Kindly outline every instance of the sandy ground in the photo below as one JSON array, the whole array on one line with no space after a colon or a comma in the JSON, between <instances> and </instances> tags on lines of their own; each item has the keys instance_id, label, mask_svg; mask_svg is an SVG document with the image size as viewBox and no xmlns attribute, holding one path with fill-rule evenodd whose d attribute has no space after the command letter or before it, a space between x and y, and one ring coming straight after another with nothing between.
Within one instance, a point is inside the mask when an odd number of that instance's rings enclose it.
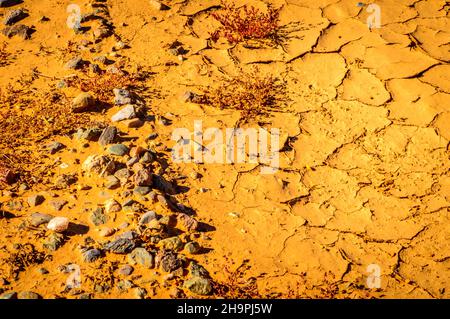
<instances>
[{"instance_id":1,"label":"sandy ground","mask_svg":"<svg viewBox=\"0 0 450 319\"><path fill-rule=\"evenodd\" d=\"M147 135L159 133L151 145L168 158L167 175L184 189L171 197L195 211L195 219L207 225L203 231L180 235L184 241L195 239L203 249L202 253L187 256L206 268L214 282L227 282L226 266L232 271L245 261L249 267L240 279L256 278L258 291L283 297L450 298L450 170L449 153L450 127L450 33L449 4L440 0L377 0L381 10L381 28L369 29L365 23L369 14L353 0L309 0L269 1L280 10L280 25L292 28L282 45L274 47L241 43L232 45L222 39L215 43L209 39L219 23L210 15L222 5L218 0L166 0L169 10L158 10L148 1L133 0L75 1L25 1L17 6L0 9L0 15L19 7L27 9L30 15L18 23L36 27L29 40L0 35L0 42L6 42L7 62L0 66L0 87L4 92L9 84L21 87L34 102L28 104L0 106L0 113L11 107L24 114L39 106L41 92L61 92L71 100L80 92L71 88L57 89L57 83L78 71L64 69L64 64L78 54L91 63L96 56L104 55L128 71L147 72L139 94L155 119L146 121L140 128L129 128L123 123L115 124L134 146L148 146ZM15 216L0 218L0 258L7 260L17 244L31 243L48 257L41 264L30 263L13 278L6 262L0 263L0 288L4 293L33 291L45 298L59 297L76 298L85 292L96 298L134 298L138 287L145 288L147 297L197 296L180 284L184 277L174 279L161 271L137 266L129 279L135 288L119 289L116 284L124 280L116 271L119 266L127 263L127 256L108 253L95 263L84 263L79 248L89 237L98 244L112 239L100 237L98 228L89 221L90 212L112 197L123 203L125 187L114 190L105 189L103 179L83 174L81 165L89 155L107 153L98 143L81 141L66 133L23 145L40 159L38 165L27 165L41 176L41 180L26 189L20 188L20 183L4 186L1 198L2 210ZM202 118L204 127L230 128L236 124L240 112L180 101L180 95L187 91L200 92L201 87L213 87L228 77L256 67L261 74L273 75L286 81L286 108L267 117L266 127L281 128L280 170L272 175L261 175L257 164L234 165L230 164L172 163L170 159L171 135L174 128L185 127L192 130L194 121ZM49 253L41 244L52 231L27 227L27 220L36 212L68 217L73 223L88 226L87 232L71 234L62 247ZM103 5L112 33L100 40L94 36L98 20L82 23L92 28L78 35L66 26L67 6L72 3L79 5L83 14L93 12L96 3ZM64 290L68 273L61 272L60 265L79 264L84 283L76 292ZM117 212L104 226L118 228L127 220L132 227L137 217L133 213ZM372 263L380 267L381 287L373 290L367 286L368 268ZM58 190L51 186L60 174L76 174L78 181L66 189ZM92 120L107 122L121 107L114 106L88 114ZM161 203L140 197L133 197L148 209L164 215L171 211ZM52 155L42 151L42 147L52 141L60 141L66 148ZM46 198L40 206L29 207L27 197L40 193ZM169 47L175 41L180 42L185 50L182 59L170 52ZM95 288L95 281L112 281L112 288L102 292ZM264 9L266 1L235 1L239 5L249 4ZM69 202L59 211L55 211L50 204L55 199ZM128 46L116 51L111 49L119 39ZM161 117L169 119L171 125L164 125ZM48 274L39 273L40 268L48 269ZM84 191L80 185L87 185L92 188ZM256 119L247 127L258 126Z\"/></svg>"}]
</instances>

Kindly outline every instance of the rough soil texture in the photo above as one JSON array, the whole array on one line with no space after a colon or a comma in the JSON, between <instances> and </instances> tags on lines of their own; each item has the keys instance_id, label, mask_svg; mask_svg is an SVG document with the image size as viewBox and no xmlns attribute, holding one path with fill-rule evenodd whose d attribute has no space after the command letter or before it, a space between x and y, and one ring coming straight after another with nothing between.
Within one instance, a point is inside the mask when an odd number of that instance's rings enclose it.
<instances>
[{"instance_id":1,"label":"rough soil texture","mask_svg":"<svg viewBox=\"0 0 450 319\"><path fill-rule=\"evenodd\" d=\"M35 27L29 39L0 35L0 42L6 43L0 54L0 121L12 121L16 124L2 125L0 159L4 166L22 173L17 183L3 183L0 195L0 293L34 291L44 298L62 297L135 298L142 287L150 298L198 296L181 284L193 274L186 269L175 274L137 264L129 277L118 274L118 268L129 262L127 255L110 253L101 249L118 234L135 229L142 213L151 209L161 216L178 215L184 210L164 203L162 196L189 209L202 226L192 231L171 230L184 242L195 241L203 248L198 254L180 253L187 260L204 266L214 283L231 282L225 268L232 272L245 262L249 270L238 274L244 282L255 277L259 294L284 297L419 298L450 298L450 167L449 154L450 126L450 33L449 4L442 0L377 0L381 8L381 28L370 30L366 24L367 12L353 0L297 0L269 2L280 10L280 24L290 31L281 44L274 46L249 41L232 44L223 39L211 42L211 34L220 24L210 15L221 7L220 0L167 0L168 10L159 10L148 1L132 0L76 1L84 15L101 8L109 34L101 35L101 19L87 19L81 25L89 29L76 33L66 26L67 6L74 1L25 1L17 6L0 8L2 21L10 9L25 8L29 15L17 23ZM203 127L233 128L239 119L239 112L179 100L184 91L201 92L202 88L213 87L242 72L252 71L256 65L260 74L276 76L286 81L287 106L260 121L249 121L247 127L281 128L280 170L274 175L261 175L258 164L172 163L170 154L172 130L179 127L193 128L194 120L203 119ZM72 57L81 56L83 60L109 68L93 58L105 55L115 67L140 76L135 91L147 109L142 127L130 128L123 122L115 123L126 146L152 148L163 159L153 168L178 187L172 194L161 191L143 196L133 194L134 186L124 183L116 189L106 189L104 178L82 171L82 163L93 154L107 154L107 149L96 142L77 139L73 134L79 127L110 125L110 118L122 108L113 103L112 87L104 100L90 89L98 104L96 110L74 115L66 105L81 92L79 87L58 86L59 81L88 77L84 72L63 67ZM30 216L37 212L66 217L78 227L64 234L64 244L53 252L42 245L53 233L44 226L29 226ZM91 212L113 198L123 205L130 197L144 206L109 214L105 225L93 225ZM81 268L82 284L79 289L66 289L68 272L61 271L61 265L76 264ZM38 253L26 253L32 260L14 273L11 263L25 244L30 242ZM367 266L376 263L381 269L381 289L370 289L366 286ZM79 246L91 246L102 250L102 256L92 264L84 261ZM62 174L76 176L76 182L55 188ZM57 141L67 146L51 155L44 146ZM234 1L239 6L248 4L265 10L267 1ZM184 49L182 57L174 55L169 46L177 40ZM29 206L29 197L38 194L45 196L42 204ZM117 230L112 237L102 237L99 231L106 226ZM68 201L60 210L53 209L54 201ZM119 40L128 46L111 50ZM151 133L159 134L153 140L146 139Z\"/></svg>"}]
</instances>

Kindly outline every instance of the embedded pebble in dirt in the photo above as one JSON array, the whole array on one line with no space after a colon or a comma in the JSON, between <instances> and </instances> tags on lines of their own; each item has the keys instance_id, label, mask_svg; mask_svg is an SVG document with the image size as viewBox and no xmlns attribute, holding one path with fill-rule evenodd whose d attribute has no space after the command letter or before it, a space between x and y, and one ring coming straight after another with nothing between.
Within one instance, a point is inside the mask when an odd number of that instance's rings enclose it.
<instances>
[{"instance_id":1,"label":"embedded pebble in dirt","mask_svg":"<svg viewBox=\"0 0 450 319\"><path fill-rule=\"evenodd\" d=\"M125 298L224 297L231 280L226 274L245 269L238 279L258 279L252 297L265 297L267 292L283 296L318 297L449 298L448 244L450 195L449 163L450 113L448 4L444 1L381 2L381 28L367 26L367 4L341 0L270 2L280 12L274 39L234 41L239 36L220 29L221 1L80 1L81 20L72 27L67 25L67 18L50 0L32 1L0 0L1 31L0 39L0 221L2 232L0 239L0 298ZM279 128L280 169L273 174L260 174L260 165L253 163L212 163L187 156L188 161L173 161L177 127L189 132L179 141L194 149L225 149L223 142L207 140L207 128L235 128ZM380 267L381 289L366 289L368 266ZM78 270L84 278L80 289L67 286L67 277ZM202 120L204 141L197 144L194 122ZM272 93L268 109L259 110L259 103ZM26 266L13 268L11 261L27 258ZM260 11L268 10L264 1L251 1ZM236 0L237 9L249 2ZM251 115L241 122L246 110ZM278 78L277 86L268 78Z\"/></svg>"}]
</instances>

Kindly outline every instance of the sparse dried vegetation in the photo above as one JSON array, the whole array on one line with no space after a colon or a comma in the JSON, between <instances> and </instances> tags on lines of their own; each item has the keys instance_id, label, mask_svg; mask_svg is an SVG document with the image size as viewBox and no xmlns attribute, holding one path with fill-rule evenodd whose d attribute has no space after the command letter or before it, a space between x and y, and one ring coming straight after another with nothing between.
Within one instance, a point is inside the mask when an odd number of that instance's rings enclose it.
<instances>
[{"instance_id":1,"label":"sparse dried vegetation","mask_svg":"<svg viewBox=\"0 0 450 319\"><path fill-rule=\"evenodd\" d=\"M4 262L7 266L9 270L9 275L13 278L17 278L18 274L23 271L29 266L35 264L39 264L45 261L48 257L45 253L38 251L30 242L25 244L20 244L16 245L16 251L10 254L9 257L4 260Z\"/></svg>"},{"instance_id":2,"label":"sparse dried vegetation","mask_svg":"<svg viewBox=\"0 0 450 319\"><path fill-rule=\"evenodd\" d=\"M77 75L66 80L68 86L75 87L84 92L92 92L99 101L107 104L110 103L113 97L113 88L129 88L137 85L139 81L138 76L122 73L113 73L105 72L90 74L84 69L81 76Z\"/></svg>"},{"instance_id":3,"label":"sparse dried vegetation","mask_svg":"<svg viewBox=\"0 0 450 319\"><path fill-rule=\"evenodd\" d=\"M0 44L0 67L6 66L8 62L8 58L10 57L10 55L6 50L6 42L4 42Z\"/></svg>"},{"instance_id":4,"label":"sparse dried vegetation","mask_svg":"<svg viewBox=\"0 0 450 319\"><path fill-rule=\"evenodd\" d=\"M47 138L57 135L69 134L78 128L92 124L90 117L86 114L76 114L71 112L70 104L66 96L62 94L49 92L37 93L22 88L17 89L10 85L7 89L0 91L0 105L2 106L0 114L0 156L0 161L5 170L8 169L19 175L21 181L27 182L30 186L35 181L43 176L41 169L45 171L45 167L39 167L39 154L33 153L31 146Z\"/></svg>"},{"instance_id":5,"label":"sparse dried vegetation","mask_svg":"<svg viewBox=\"0 0 450 319\"><path fill-rule=\"evenodd\" d=\"M252 6L245 5L236 9L235 4L225 4L223 8L216 12L212 13L212 16L221 23L221 27L212 34L213 41L217 41L220 37L224 37L231 43L237 43L245 40L254 39L266 39L274 36L279 26L279 10L273 8L269 6L266 13Z\"/></svg>"},{"instance_id":6,"label":"sparse dried vegetation","mask_svg":"<svg viewBox=\"0 0 450 319\"><path fill-rule=\"evenodd\" d=\"M203 103L222 109L233 109L241 112L241 122L245 123L252 119L263 116L268 116L272 112L278 112L282 110L286 104L285 86L282 80L271 75L265 76L261 76L256 69L248 73L242 72L238 75L228 80L224 79L218 87L212 89L208 88L203 91Z\"/></svg>"}]
</instances>

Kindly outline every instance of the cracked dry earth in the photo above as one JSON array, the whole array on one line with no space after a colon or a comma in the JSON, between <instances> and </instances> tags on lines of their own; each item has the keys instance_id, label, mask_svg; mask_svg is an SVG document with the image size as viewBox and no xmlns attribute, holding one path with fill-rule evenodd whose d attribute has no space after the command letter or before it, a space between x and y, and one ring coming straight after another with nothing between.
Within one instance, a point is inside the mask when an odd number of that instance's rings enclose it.
<instances>
[{"instance_id":1,"label":"cracked dry earth","mask_svg":"<svg viewBox=\"0 0 450 319\"><path fill-rule=\"evenodd\" d=\"M185 257L205 267L214 282L227 282L225 267L233 270L247 260L249 269L241 279L256 278L259 293L282 297L421 298L450 298L450 180L449 169L450 111L450 24L448 2L439 0L377 0L381 10L381 28L370 30L366 24L368 13L354 0L307 0L269 1L276 8L280 8L280 23L289 33L279 46L268 46L257 42L230 44L223 40L211 41L211 34L219 24L210 14L221 7L221 1L167 0L168 10L158 10L148 1L133 0L75 1L25 1L21 5L30 15L19 23L36 26L29 40L1 35L11 56L7 65L0 65L0 86L4 91L9 84L25 85L27 94L39 101L38 92L57 92L73 99L79 92L71 88L56 88L59 81L81 71L64 69L64 64L77 54L91 63L96 56L105 55L120 68L149 72L138 93L152 116L140 128L129 128L124 123L113 124L129 139L128 146L147 146L150 133L158 134L152 145L167 159L166 178L183 189L165 197L191 208L197 220L207 226L197 232L180 235L183 241L196 240L205 251ZM90 212L112 197L124 204L126 186L115 190L105 189L103 180L83 173L81 166L88 156L107 152L98 143L77 140L72 134L56 135L22 146L38 155L39 161L29 167L40 174L40 180L24 190L18 183L5 186L0 198L4 215L1 219L0 258L9 258L16 244L31 243L49 256L41 264L31 263L13 279L8 273L6 264L0 264L0 288L5 292L33 291L45 298L60 296L75 298L79 296L64 289L68 274L57 270L61 265L79 264L82 276L93 279L80 289L96 298L132 298L133 290L114 287L123 278L116 273L119 266L128 263L125 256L108 253L95 263L84 263L77 246L84 245L88 236L98 244L111 239L100 237L99 228L89 220ZM170 159L171 135L174 128L185 127L193 130L194 120L203 119L203 127L230 128L239 120L239 112L179 101L185 91L197 92L202 87L212 87L226 78L256 67L261 74L277 76L286 82L287 106L266 119L265 126L281 129L280 168L274 175L261 175L258 164L173 163ZM86 232L69 236L64 245L53 252L44 251L41 242L50 231L23 227L34 212L67 217L72 222L87 227ZM197 296L162 271L136 266L131 280L134 286L144 288L148 297ZM113 33L98 41L90 30L76 34L66 26L66 7L73 2L79 5L82 13L89 13L100 4L108 13L106 18ZM121 211L110 218L106 225L119 231L125 220L130 230L141 212ZM135 201L165 217L171 209L157 201L133 195ZM111 124L110 119L121 107L111 106L100 111L87 113L93 121ZM377 264L381 273L381 288L367 288L367 266ZM78 182L61 191L52 187L55 179L62 174L75 174ZM51 141L60 141L66 148L52 155L42 151L42 146ZM170 43L180 42L185 50L182 59L169 52ZM27 197L40 193L46 200L36 207L28 207ZM99 290L87 285L97 281L113 281L111 289ZM68 203L57 213L49 206L53 196ZM268 1L234 1L238 5L250 4L264 11ZM70 41L80 48L75 52L61 51ZM110 51L118 40L127 44L126 48ZM246 127L257 127L259 121L247 122ZM5 15L10 8L0 8L0 14ZM45 276L38 270L43 267L49 271ZM27 105L22 105L21 112L29 112ZM16 80L31 77L25 84Z\"/></svg>"}]
</instances>

